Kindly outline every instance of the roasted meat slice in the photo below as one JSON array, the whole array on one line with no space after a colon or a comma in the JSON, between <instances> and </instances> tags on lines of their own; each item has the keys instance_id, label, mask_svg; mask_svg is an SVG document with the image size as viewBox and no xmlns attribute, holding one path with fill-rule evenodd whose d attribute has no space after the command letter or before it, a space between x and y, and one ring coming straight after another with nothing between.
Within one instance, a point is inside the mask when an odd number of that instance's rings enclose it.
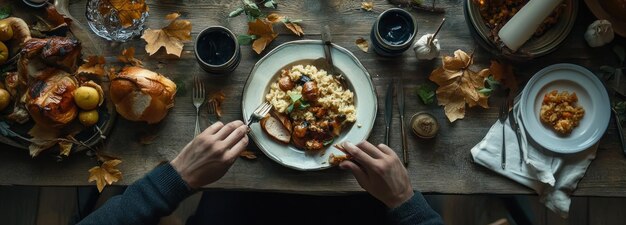
<instances>
[{"instance_id":1,"label":"roasted meat slice","mask_svg":"<svg viewBox=\"0 0 626 225\"><path fill-rule=\"evenodd\" d=\"M60 128L71 122L77 115L77 107L74 102L73 95L73 91L78 88L78 83L76 79L65 71L54 68L49 68L39 72L36 79L31 80L29 84L26 96L26 107L32 118L38 125L55 128Z\"/></svg>"},{"instance_id":2,"label":"roasted meat slice","mask_svg":"<svg viewBox=\"0 0 626 225\"><path fill-rule=\"evenodd\" d=\"M77 68L80 57L81 49L81 45L79 41L73 38L53 36L45 39L31 38L23 43L18 69L20 72L20 76L25 77L28 75L34 76L40 70L42 70L48 67L55 67L60 68L72 74Z\"/></svg>"}]
</instances>

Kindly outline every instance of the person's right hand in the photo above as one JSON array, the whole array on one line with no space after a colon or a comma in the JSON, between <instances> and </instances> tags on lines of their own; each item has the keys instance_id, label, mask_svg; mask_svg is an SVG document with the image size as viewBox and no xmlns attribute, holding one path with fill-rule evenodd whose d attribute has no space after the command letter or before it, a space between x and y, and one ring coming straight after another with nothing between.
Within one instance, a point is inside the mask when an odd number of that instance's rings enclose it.
<instances>
[{"instance_id":1,"label":"person's right hand","mask_svg":"<svg viewBox=\"0 0 626 225\"><path fill-rule=\"evenodd\" d=\"M377 147L366 141L356 144L356 146L348 142L343 144L345 153L349 154L355 162L347 160L340 163L340 168L351 170L361 187L367 191L373 196L381 201L390 208L396 208L411 198L414 194L408 175L407 171L394 151L386 145L381 144Z\"/></svg>"},{"instance_id":2,"label":"person's right hand","mask_svg":"<svg viewBox=\"0 0 626 225\"><path fill-rule=\"evenodd\" d=\"M247 131L248 127L241 121L238 120L225 125L220 122L215 123L206 129L185 146L176 158L170 162L176 171L180 174L182 178L192 189L196 189L219 180L227 171L247 145L248 143Z\"/></svg>"}]
</instances>

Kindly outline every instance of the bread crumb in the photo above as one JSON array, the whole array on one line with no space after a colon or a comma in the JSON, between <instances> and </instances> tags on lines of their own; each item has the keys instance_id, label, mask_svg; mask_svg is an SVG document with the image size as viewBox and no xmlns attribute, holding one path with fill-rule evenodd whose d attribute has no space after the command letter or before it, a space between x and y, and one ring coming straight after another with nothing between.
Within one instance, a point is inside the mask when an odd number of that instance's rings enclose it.
<instances>
[{"instance_id":1,"label":"bread crumb","mask_svg":"<svg viewBox=\"0 0 626 225\"><path fill-rule=\"evenodd\" d=\"M357 127L360 128L362 127L362 124L358 123L360 124L357 124Z\"/></svg>"}]
</instances>

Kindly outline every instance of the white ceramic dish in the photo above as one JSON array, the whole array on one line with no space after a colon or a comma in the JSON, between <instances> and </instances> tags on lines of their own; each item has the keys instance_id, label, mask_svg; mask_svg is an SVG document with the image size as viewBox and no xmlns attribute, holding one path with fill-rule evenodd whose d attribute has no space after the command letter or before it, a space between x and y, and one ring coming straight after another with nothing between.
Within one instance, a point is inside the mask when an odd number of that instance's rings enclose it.
<instances>
[{"instance_id":1,"label":"white ceramic dish","mask_svg":"<svg viewBox=\"0 0 626 225\"><path fill-rule=\"evenodd\" d=\"M552 65L545 68L536 73L530 80L522 93L520 105L522 121L527 132L536 143L549 150L559 153L575 153L587 149L600 140L600 139L607 129L610 118L610 103L607 92L599 79L591 72L583 67L577 65L564 63ZM584 108L585 114L580 122L579 126L573 129L572 133L565 135L561 135L553 131L551 127L542 123L539 118L540 109L544 95L553 90L575 92L578 98L578 104Z\"/></svg>"},{"instance_id":2,"label":"white ceramic dish","mask_svg":"<svg viewBox=\"0 0 626 225\"><path fill-rule=\"evenodd\" d=\"M324 56L324 52L322 42L318 40L302 40L284 43L271 51L257 62L250 73L243 90L242 103L243 118L247 120L256 107L264 102L270 84L276 80L279 71L285 67L300 64L310 64L316 59ZM369 74L365 68L354 55L344 48L333 44L331 51L334 64L345 76L355 93L355 103L357 114L356 122L349 128L345 129L339 137L332 144L348 141L356 143L368 138L374 124L377 110L377 104L376 93ZM337 155L344 154L334 147L330 146L325 150L310 153L299 150L293 146L280 143L272 139L265 133L258 123L251 125L250 137L268 157L287 167L298 170L321 170L331 167L328 162L328 158L331 153Z\"/></svg>"}]
</instances>

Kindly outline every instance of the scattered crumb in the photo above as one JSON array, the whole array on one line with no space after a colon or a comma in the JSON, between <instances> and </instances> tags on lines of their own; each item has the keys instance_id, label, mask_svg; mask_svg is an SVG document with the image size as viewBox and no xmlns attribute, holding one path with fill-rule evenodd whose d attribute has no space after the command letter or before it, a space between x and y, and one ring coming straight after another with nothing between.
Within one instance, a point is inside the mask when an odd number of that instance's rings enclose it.
<instances>
[{"instance_id":1,"label":"scattered crumb","mask_svg":"<svg viewBox=\"0 0 626 225\"><path fill-rule=\"evenodd\" d=\"M362 124L358 123L360 124L357 124L357 127L360 128L362 127Z\"/></svg>"}]
</instances>

